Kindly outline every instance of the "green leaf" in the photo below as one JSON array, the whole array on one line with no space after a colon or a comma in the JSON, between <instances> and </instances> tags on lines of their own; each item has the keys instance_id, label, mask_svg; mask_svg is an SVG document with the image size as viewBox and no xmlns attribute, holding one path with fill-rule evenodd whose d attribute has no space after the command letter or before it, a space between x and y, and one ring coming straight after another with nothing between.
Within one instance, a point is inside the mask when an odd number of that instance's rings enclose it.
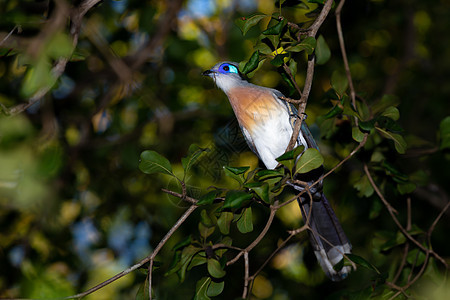
<instances>
[{"instance_id":1,"label":"green leaf","mask_svg":"<svg viewBox=\"0 0 450 300\"><path fill-rule=\"evenodd\" d=\"M351 254L346 254L348 258L349 259L356 264L357 264L370 270L372 270L376 272L378 274L380 274L379 270L372 264L363 258L357 255Z\"/></svg>"},{"instance_id":2,"label":"green leaf","mask_svg":"<svg viewBox=\"0 0 450 300\"><path fill-rule=\"evenodd\" d=\"M376 121L377 120L373 119L368 121L363 121L359 122L359 126L362 131L364 131L368 132L374 128L375 126Z\"/></svg>"},{"instance_id":3,"label":"green leaf","mask_svg":"<svg viewBox=\"0 0 450 300\"><path fill-rule=\"evenodd\" d=\"M398 120L400 115L399 116L399 111L396 107L392 106L390 106L382 113L382 117L383 116L387 117L395 121L397 121Z\"/></svg>"},{"instance_id":4,"label":"green leaf","mask_svg":"<svg viewBox=\"0 0 450 300\"><path fill-rule=\"evenodd\" d=\"M213 190L202 196L197 203L197 205L208 205L213 203L215 199L221 192L220 190Z\"/></svg>"},{"instance_id":5,"label":"green leaf","mask_svg":"<svg viewBox=\"0 0 450 300\"><path fill-rule=\"evenodd\" d=\"M362 133L358 127L353 127L352 130L352 138L357 142L361 142L364 138L364 133Z\"/></svg>"},{"instance_id":6,"label":"green leaf","mask_svg":"<svg viewBox=\"0 0 450 300\"><path fill-rule=\"evenodd\" d=\"M399 182L404 183L408 180L408 175L407 175L399 170L395 165L386 160L385 159L382 163L382 167L385 168L386 172L386 174L391 176L397 179Z\"/></svg>"},{"instance_id":7,"label":"green leaf","mask_svg":"<svg viewBox=\"0 0 450 300\"><path fill-rule=\"evenodd\" d=\"M263 31L262 34L267 35L279 35L282 31L284 27L287 23L286 19L284 19L280 21L280 22L273 26Z\"/></svg>"},{"instance_id":8,"label":"green leaf","mask_svg":"<svg viewBox=\"0 0 450 300\"><path fill-rule=\"evenodd\" d=\"M317 45L315 50L316 58L316 63L320 65L324 64L329 60L331 56L331 52L325 40L322 35L320 35L317 40Z\"/></svg>"},{"instance_id":9,"label":"green leaf","mask_svg":"<svg viewBox=\"0 0 450 300\"><path fill-rule=\"evenodd\" d=\"M411 182L406 182L408 183L401 183L397 184L397 189L400 193L400 194L404 195L405 194L409 194L413 192L416 188L416 184L415 184Z\"/></svg>"},{"instance_id":10,"label":"green leaf","mask_svg":"<svg viewBox=\"0 0 450 300\"><path fill-rule=\"evenodd\" d=\"M406 238L401 232L397 231L394 237L393 235L392 238L386 241L380 248L381 251L387 251L393 248L394 247L404 244L406 242Z\"/></svg>"},{"instance_id":11,"label":"green leaf","mask_svg":"<svg viewBox=\"0 0 450 300\"><path fill-rule=\"evenodd\" d=\"M287 46L286 51L293 52L299 52L304 51L309 55L311 55L316 47L316 41L314 37L307 37L299 43L294 45L295 46L288 47Z\"/></svg>"},{"instance_id":12,"label":"green leaf","mask_svg":"<svg viewBox=\"0 0 450 300\"><path fill-rule=\"evenodd\" d=\"M450 116L448 116L442 120L440 124L440 141L441 141L440 145L440 149L446 149L450 148Z\"/></svg>"},{"instance_id":13,"label":"green leaf","mask_svg":"<svg viewBox=\"0 0 450 300\"><path fill-rule=\"evenodd\" d=\"M197 281L196 288L196 292L194 298L194 300L210 300L210 299L207 294L207 291L211 282L211 278L209 277L204 277Z\"/></svg>"},{"instance_id":14,"label":"green leaf","mask_svg":"<svg viewBox=\"0 0 450 300\"><path fill-rule=\"evenodd\" d=\"M247 201L251 199L252 199L252 195L244 192L242 191L230 190L226 195L226 196L222 209L229 209L227 208L237 209L241 207Z\"/></svg>"},{"instance_id":15,"label":"green leaf","mask_svg":"<svg viewBox=\"0 0 450 300\"><path fill-rule=\"evenodd\" d=\"M250 168L248 167L233 167L225 166L224 169L225 175L236 180L238 183L242 185L245 180L244 173Z\"/></svg>"},{"instance_id":16,"label":"green leaf","mask_svg":"<svg viewBox=\"0 0 450 300\"><path fill-rule=\"evenodd\" d=\"M211 283L207 291L207 295L211 297L214 297L220 295L223 291L225 283L224 281L219 282L211 281Z\"/></svg>"},{"instance_id":17,"label":"green leaf","mask_svg":"<svg viewBox=\"0 0 450 300\"><path fill-rule=\"evenodd\" d=\"M409 251L407 255L407 262L412 265L419 266L423 264L425 260L426 256L424 252L418 249L414 249L410 251Z\"/></svg>"},{"instance_id":18,"label":"green leaf","mask_svg":"<svg viewBox=\"0 0 450 300\"><path fill-rule=\"evenodd\" d=\"M284 58L290 56L287 54L279 54L275 56L275 58L270 61L271 64L277 67L279 67L283 65L284 63Z\"/></svg>"},{"instance_id":19,"label":"green leaf","mask_svg":"<svg viewBox=\"0 0 450 300\"><path fill-rule=\"evenodd\" d=\"M226 166L225 169L236 175L240 175L245 173L250 168L249 166L239 167L232 167Z\"/></svg>"},{"instance_id":20,"label":"green leaf","mask_svg":"<svg viewBox=\"0 0 450 300\"><path fill-rule=\"evenodd\" d=\"M252 212L251 207L245 208L240 218L237 223L237 227L240 232L243 233L247 233L253 231L253 227Z\"/></svg>"},{"instance_id":21,"label":"green leaf","mask_svg":"<svg viewBox=\"0 0 450 300\"><path fill-rule=\"evenodd\" d=\"M292 170L295 164L296 158L304 151L304 147L305 146L301 145L290 151L286 152L282 155L280 157L276 158L276 160L290 170Z\"/></svg>"},{"instance_id":22,"label":"green leaf","mask_svg":"<svg viewBox=\"0 0 450 300\"><path fill-rule=\"evenodd\" d=\"M265 54L267 55L272 54L273 50L265 43L261 41L260 41L252 48L256 51L259 51L259 53Z\"/></svg>"},{"instance_id":23,"label":"green leaf","mask_svg":"<svg viewBox=\"0 0 450 300\"><path fill-rule=\"evenodd\" d=\"M364 197L369 197L373 194L374 190L367 176L363 175L365 176L360 177L360 179L353 185L355 189L356 189L359 191L358 196L361 197L366 196Z\"/></svg>"},{"instance_id":24,"label":"green leaf","mask_svg":"<svg viewBox=\"0 0 450 300\"><path fill-rule=\"evenodd\" d=\"M205 252L201 251L203 252L198 252L198 253L194 255L188 267L188 270L190 270L195 267L207 263L207 260Z\"/></svg>"},{"instance_id":25,"label":"green leaf","mask_svg":"<svg viewBox=\"0 0 450 300\"><path fill-rule=\"evenodd\" d=\"M336 70L332 73L331 80L331 85L334 90L342 97L348 87L348 81L346 75Z\"/></svg>"},{"instance_id":26,"label":"green leaf","mask_svg":"<svg viewBox=\"0 0 450 300\"><path fill-rule=\"evenodd\" d=\"M193 246L194 245L189 245L182 250L181 256L179 260L176 265L167 272L166 272L165 276L167 276L177 272L181 282L183 282L185 278L185 274L188 267L191 261L193 256L198 252L202 250L201 248Z\"/></svg>"},{"instance_id":27,"label":"green leaf","mask_svg":"<svg viewBox=\"0 0 450 300\"><path fill-rule=\"evenodd\" d=\"M247 188L248 188L254 192L255 192L258 197L266 203L270 204L269 191L269 185L265 182L251 182L253 183L248 183L243 186Z\"/></svg>"},{"instance_id":28,"label":"green leaf","mask_svg":"<svg viewBox=\"0 0 450 300\"><path fill-rule=\"evenodd\" d=\"M378 127L375 128L379 131L380 131L383 136L394 141L395 148L398 153L403 154L405 153L407 146L406 142L402 136L398 134L389 132L382 129Z\"/></svg>"},{"instance_id":29,"label":"green leaf","mask_svg":"<svg viewBox=\"0 0 450 300\"><path fill-rule=\"evenodd\" d=\"M221 278L225 276L226 274L226 273L221 266L219 261L215 259L211 258L210 257L207 261L207 266L208 272L212 277L217 278Z\"/></svg>"},{"instance_id":30,"label":"green leaf","mask_svg":"<svg viewBox=\"0 0 450 300\"><path fill-rule=\"evenodd\" d=\"M51 71L51 66L50 62L47 57L41 56L37 62L33 66L29 66L28 68L21 87L21 92L24 97L31 97L35 93L41 89L53 86L56 82L56 78Z\"/></svg>"},{"instance_id":31,"label":"green leaf","mask_svg":"<svg viewBox=\"0 0 450 300\"><path fill-rule=\"evenodd\" d=\"M190 243L191 245L192 238L191 240L191 236L188 236L186 237L175 245L172 250L175 251L189 245Z\"/></svg>"},{"instance_id":32,"label":"green leaf","mask_svg":"<svg viewBox=\"0 0 450 300\"><path fill-rule=\"evenodd\" d=\"M372 106L372 113L375 114L376 114L383 111L389 107L390 106L396 106L400 104L400 102L399 98L393 95L383 95L383 97Z\"/></svg>"},{"instance_id":33,"label":"green leaf","mask_svg":"<svg viewBox=\"0 0 450 300\"><path fill-rule=\"evenodd\" d=\"M264 181L268 179L276 178L280 178L280 180L282 176L283 178L284 172L285 171L281 168L273 170L263 170L259 171L256 173L254 178L259 181Z\"/></svg>"},{"instance_id":34,"label":"green leaf","mask_svg":"<svg viewBox=\"0 0 450 300\"><path fill-rule=\"evenodd\" d=\"M384 128L392 132L399 132L403 131L402 127L396 122L392 119L388 117L384 116L380 116L376 118L376 126L382 128Z\"/></svg>"},{"instance_id":35,"label":"green leaf","mask_svg":"<svg viewBox=\"0 0 450 300\"><path fill-rule=\"evenodd\" d=\"M198 229L200 234L203 239L207 239L210 235L214 233L215 229L215 227L209 227L205 225L201 222L199 223L198 224Z\"/></svg>"},{"instance_id":36,"label":"green leaf","mask_svg":"<svg viewBox=\"0 0 450 300\"><path fill-rule=\"evenodd\" d=\"M249 29L258 24L263 18L267 17L267 15L263 14L256 14L249 17L244 17L237 20L237 24L241 30L243 35L245 36Z\"/></svg>"},{"instance_id":37,"label":"green leaf","mask_svg":"<svg viewBox=\"0 0 450 300\"><path fill-rule=\"evenodd\" d=\"M150 150L146 150L141 153L139 167L141 171L147 174L160 173L167 174L173 176L175 176L172 171L171 163L164 157L155 151Z\"/></svg>"},{"instance_id":38,"label":"green leaf","mask_svg":"<svg viewBox=\"0 0 450 300\"><path fill-rule=\"evenodd\" d=\"M145 280L139 287L138 291L136 295L135 300L145 300L149 299L149 293L148 280Z\"/></svg>"},{"instance_id":39,"label":"green leaf","mask_svg":"<svg viewBox=\"0 0 450 300\"><path fill-rule=\"evenodd\" d=\"M201 223L206 226L209 227L214 227L216 223L215 218L216 217L212 218L205 209L204 208L201 212Z\"/></svg>"},{"instance_id":40,"label":"green leaf","mask_svg":"<svg viewBox=\"0 0 450 300\"><path fill-rule=\"evenodd\" d=\"M292 75L292 76L296 77L295 76L297 73L297 62L293 59L291 59L289 63L289 68Z\"/></svg>"},{"instance_id":41,"label":"green leaf","mask_svg":"<svg viewBox=\"0 0 450 300\"><path fill-rule=\"evenodd\" d=\"M332 118L342 113L343 111L342 105L338 104L339 105L336 105L329 111L324 115L321 118L324 120Z\"/></svg>"},{"instance_id":42,"label":"green leaf","mask_svg":"<svg viewBox=\"0 0 450 300\"><path fill-rule=\"evenodd\" d=\"M204 152L208 151L208 149L203 149L198 146L199 145L191 144L188 151L188 156L181 159L182 166L185 171L185 175L195 163Z\"/></svg>"},{"instance_id":43,"label":"green leaf","mask_svg":"<svg viewBox=\"0 0 450 300\"><path fill-rule=\"evenodd\" d=\"M54 59L59 59L60 57L69 58L71 55L74 47L72 41L67 34L61 32L54 35L46 46L46 54L50 57Z\"/></svg>"},{"instance_id":44,"label":"green leaf","mask_svg":"<svg viewBox=\"0 0 450 300\"><path fill-rule=\"evenodd\" d=\"M231 221L233 220L234 216L235 215L231 212L223 211L217 221L217 224L221 233L226 235L229 234Z\"/></svg>"},{"instance_id":45,"label":"green leaf","mask_svg":"<svg viewBox=\"0 0 450 300\"><path fill-rule=\"evenodd\" d=\"M323 158L319 151L317 149L313 148L308 148L300 157L297 163L295 173L306 173L321 166L323 163Z\"/></svg>"},{"instance_id":46,"label":"green leaf","mask_svg":"<svg viewBox=\"0 0 450 300\"><path fill-rule=\"evenodd\" d=\"M257 68L260 60L259 57L259 51L255 51L252 55L249 60L242 69L241 71L244 75L245 74L249 73Z\"/></svg>"}]
</instances>

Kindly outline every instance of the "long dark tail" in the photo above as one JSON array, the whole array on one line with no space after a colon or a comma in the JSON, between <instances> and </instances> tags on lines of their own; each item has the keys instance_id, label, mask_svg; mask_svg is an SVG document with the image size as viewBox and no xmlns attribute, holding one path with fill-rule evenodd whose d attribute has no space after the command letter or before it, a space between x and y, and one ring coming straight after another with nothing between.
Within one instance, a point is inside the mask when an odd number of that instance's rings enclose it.
<instances>
[{"instance_id":1,"label":"long dark tail","mask_svg":"<svg viewBox=\"0 0 450 300\"><path fill-rule=\"evenodd\" d=\"M299 203L303 218L308 223L310 228L309 232L310 240L319 263L326 274L332 281L339 281L345 279L351 271L351 266L346 266L339 270L335 270L334 266L343 259L343 253L350 253L352 247L341 226L335 214L323 192L317 192L313 197L313 201L307 196L299 199Z\"/></svg>"}]
</instances>

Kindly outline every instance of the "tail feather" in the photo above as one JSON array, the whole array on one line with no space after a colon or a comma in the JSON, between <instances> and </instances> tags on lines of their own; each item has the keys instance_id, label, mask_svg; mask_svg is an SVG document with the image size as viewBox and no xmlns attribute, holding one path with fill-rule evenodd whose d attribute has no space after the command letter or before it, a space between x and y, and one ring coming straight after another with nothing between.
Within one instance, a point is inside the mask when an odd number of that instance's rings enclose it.
<instances>
[{"instance_id":1,"label":"tail feather","mask_svg":"<svg viewBox=\"0 0 450 300\"><path fill-rule=\"evenodd\" d=\"M335 214L323 192L320 192L317 198L312 201L307 197L299 199L299 203L304 221L308 223L311 230L309 230L310 241L313 247L315 255L324 271L329 278L334 281L339 281L345 279L350 272L351 268L347 265L340 270L335 270L334 267L343 258L343 254L351 252L352 247L341 226Z\"/></svg>"}]
</instances>

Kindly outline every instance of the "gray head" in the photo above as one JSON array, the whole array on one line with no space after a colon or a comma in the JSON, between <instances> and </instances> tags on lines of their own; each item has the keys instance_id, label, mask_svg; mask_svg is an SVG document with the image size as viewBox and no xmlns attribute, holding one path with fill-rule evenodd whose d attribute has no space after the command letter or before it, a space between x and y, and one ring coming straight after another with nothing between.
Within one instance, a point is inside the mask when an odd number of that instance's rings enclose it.
<instances>
[{"instance_id":1,"label":"gray head","mask_svg":"<svg viewBox=\"0 0 450 300\"><path fill-rule=\"evenodd\" d=\"M238 63L225 61L227 62L221 62L217 63L214 67L209 70L204 71L202 74L211 77L215 81L216 85L226 93L232 88L241 85L249 84L242 76L238 69Z\"/></svg>"}]
</instances>

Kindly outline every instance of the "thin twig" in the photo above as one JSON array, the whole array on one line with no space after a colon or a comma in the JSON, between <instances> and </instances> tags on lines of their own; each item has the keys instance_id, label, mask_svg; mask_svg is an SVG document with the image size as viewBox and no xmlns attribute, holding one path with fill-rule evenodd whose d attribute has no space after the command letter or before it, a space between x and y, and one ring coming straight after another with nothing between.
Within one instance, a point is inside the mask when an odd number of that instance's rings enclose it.
<instances>
[{"instance_id":1,"label":"thin twig","mask_svg":"<svg viewBox=\"0 0 450 300\"><path fill-rule=\"evenodd\" d=\"M274 206L273 204L270 208L270 214L265 226L256 239L248 246L242 251L237 254L234 258L227 262L227 266L234 264L245 252L250 252L255 246L259 244L259 243L264 237L268 231L269 230L274 218L275 214L277 210L275 208L279 201L275 201Z\"/></svg>"},{"instance_id":2,"label":"thin twig","mask_svg":"<svg viewBox=\"0 0 450 300\"><path fill-rule=\"evenodd\" d=\"M195 210L199 206L195 205L191 205L178 220L161 240L151 254L136 264L129 268L119 273L105 281L95 286L84 292L71 296L64 298L65 299L74 299L83 297L92 293L111 283L124 276L130 273L139 268L148 262L153 261L156 256L169 239L175 232L186 220ZM151 292L151 271L149 274L149 289ZM149 297L152 297L150 291Z\"/></svg>"},{"instance_id":3,"label":"thin twig","mask_svg":"<svg viewBox=\"0 0 450 300\"><path fill-rule=\"evenodd\" d=\"M425 247L418 241L408 233L408 232L400 223L394 212L395 211L385 198L374 181L366 164L364 166L364 170L371 184L375 191L386 207L393 220L402 233L411 241L418 247L427 254L431 254L437 259L448 269L448 265L444 259L431 249ZM444 213L442 213L442 211L440 215Z\"/></svg>"},{"instance_id":4,"label":"thin twig","mask_svg":"<svg viewBox=\"0 0 450 300\"><path fill-rule=\"evenodd\" d=\"M353 156L366 144L367 140L368 134L366 133L363 138L363 139L355 148L349 155L339 162L339 163L318 179L316 181L309 185L309 188L313 187L323 181L323 179L324 179L330 175L338 168ZM297 200L297 199L307 191L304 190L299 193L290 199L280 204L276 207L275 208L277 209Z\"/></svg>"},{"instance_id":5,"label":"thin twig","mask_svg":"<svg viewBox=\"0 0 450 300\"><path fill-rule=\"evenodd\" d=\"M247 298L248 293L249 281L249 256L247 251L245 251L244 254L244 288L242 296L243 299Z\"/></svg>"},{"instance_id":6,"label":"thin twig","mask_svg":"<svg viewBox=\"0 0 450 300\"><path fill-rule=\"evenodd\" d=\"M341 23L341 14L344 3L345 5L345 0L341 0L335 11L336 21L336 25L337 29L340 48L343 60L345 70L348 83L349 84L351 100L353 106L356 110L356 95L354 87L350 69L347 56ZM354 118L356 126L358 126L358 118L355 116Z\"/></svg>"}]
</instances>

